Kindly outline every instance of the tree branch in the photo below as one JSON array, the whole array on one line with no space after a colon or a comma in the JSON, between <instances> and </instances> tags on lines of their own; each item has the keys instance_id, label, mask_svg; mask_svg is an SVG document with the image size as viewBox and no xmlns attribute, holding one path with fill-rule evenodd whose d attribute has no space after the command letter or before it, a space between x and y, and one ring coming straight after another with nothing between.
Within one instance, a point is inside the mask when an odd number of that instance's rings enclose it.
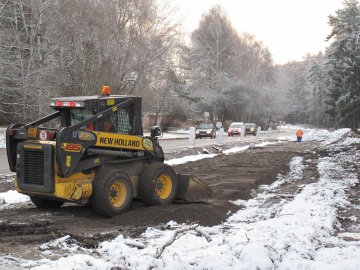
<instances>
[{"instance_id":1,"label":"tree branch","mask_svg":"<svg viewBox=\"0 0 360 270\"><path fill-rule=\"evenodd\" d=\"M165 249L167 247L171 245L177 238L178 234L184 233L184 232L192 230L196 231L196 232L205 237L208 242L212 241L211 240L210 236L206 233L202 231L198 228L199 224L194 224L188 227L177 229L167 242L160 248L154 256L156 259L160 257Z\"/></svg>"}]
</instances>

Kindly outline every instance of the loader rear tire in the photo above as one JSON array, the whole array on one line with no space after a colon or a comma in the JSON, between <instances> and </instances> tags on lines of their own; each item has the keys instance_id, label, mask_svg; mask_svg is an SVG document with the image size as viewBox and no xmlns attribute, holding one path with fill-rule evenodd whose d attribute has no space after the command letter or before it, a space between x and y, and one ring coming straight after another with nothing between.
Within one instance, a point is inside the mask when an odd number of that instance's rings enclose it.
<instances>
[{"instance_id":1,"label":"loader rear tire","mask_svg":"<svg viewBox=\"0 0 360 270\"><path fill-rule=\"evenodd\" d=\"M126 211L130 206L132 202L132 189L131 182L127 174L114 168L107 168L107 170L103 170L99 175L97 175L93 183L93 191L91 199L91 204L94 211L98 214L107 217L113 217L122 213Z\"/></svg>"},{"instance_id":2,"label":"loader rear tire","mask_svg":"<svg viewBox=\"0 0 360 270\"><path fill-rule=\"evenodd\" d=\"M178 181L177 176L173 168L167 164L161 163L151 163L144 169L140 176L138 186L138 190L140 198L144 204L148 206L165 205L173 203L177 194L178 188Z\"/></svg>"},{"instance_id":3,"label":"loader rear tire","mask_svg":"<svg viewBox=\"0 0 360 270\"><path fill-rule=\"evenodd\" d=\"M50 209L54 208L58 208L62 206L65 203L61 201L59 201L46 199L32 196L30 196L30 199L34 205L35 205L39 208Z\"/></svg>"}]
</instances>

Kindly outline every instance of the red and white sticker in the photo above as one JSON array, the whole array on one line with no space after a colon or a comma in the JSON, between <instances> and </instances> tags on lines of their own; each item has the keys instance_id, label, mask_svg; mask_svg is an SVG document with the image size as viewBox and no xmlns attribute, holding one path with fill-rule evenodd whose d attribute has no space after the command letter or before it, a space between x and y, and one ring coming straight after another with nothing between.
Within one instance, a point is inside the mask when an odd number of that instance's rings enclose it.
<instances>
[{"instance_id":1,"label":"red and white sticker","mask_svg":"<svg viewBox=\"0 0 360 270\"><path fill-rule=\"evenodd\" d=\"M39 132L39 139L42 140L47 140L48 139L48 135L46 131L43 130Z\"/></svg>"}]
</instances>

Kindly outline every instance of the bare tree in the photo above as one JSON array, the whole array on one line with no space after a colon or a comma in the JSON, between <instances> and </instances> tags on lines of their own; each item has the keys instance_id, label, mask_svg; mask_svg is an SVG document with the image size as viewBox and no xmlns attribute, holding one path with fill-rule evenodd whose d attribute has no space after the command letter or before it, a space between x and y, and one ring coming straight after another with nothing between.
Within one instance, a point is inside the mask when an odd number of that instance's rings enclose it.
<instances>
[{"instance_id":1,"label":"bare tree","mask_svg":"<svg viewBox=\"0 0 360 270\"><path fill-rule=\"evenodd\" d=\"M217 105L225 106L229 106L233 104L232 94L238 85L238 81L235 75L234 63L236 54L235 48L239 39L237 33L232 26L221 6L215 6L210 9L208 13L204 14L199 24L199 28L194 31L191 36L192 44L192 49L190 54L191 64L191 85L193 93L201 97L200 107L204 110L208 110L213 118L219 118Z\"/></svg>"},{"instance_id":2,"label":"bare tree","mask_svg":"<svg viewBox=\"0 0 360 270\"><path fill-rule=\"evenodd\" d=\"M0 24L1 29L0 52L2 61L0 64L1 68L0 83L2 86L0 91L2 109L1 114L3 118L1 121L6 123L18 119L24 122L43 114L44 106L40 103L48 99L51 89L48 88L45 82L50 80L52 73L51 69L48 64L49 56L48 51L52 49L52 44L47 41L45 36L46 20L49 15L50 2L37 0L18 0L14 1L8 1L1 7Z\"/></svg>"},{"instance_id":3,"label":"bare tree","mask_svg":"<svg viewBox=\"0 0 360 270\"><path fill-rule=\"evenodd\" d=\"M226 14L220 6L213 6L208 13L203 15L198 28L192 34L191 69L192 77L191 83L194 93L202 97L201 101L198 106L205 110L209 110L213 117L221 120L230 119L236 121L245 121L250 119L259 115L254 113L254 107L262 108L260 105L256 106L259 102L257 98L266 84L267 90L274 83L276 74L273 66L271 54L264 45L260 41L256 41L252 35L247 34L239 35L233 27L228 19Z\"/></svg>"},{"instance_id":4,"label":"bare tree","mask_svg":"<svg viewBox=\"0 0 360 270\"><path fill-rule=\"evenodd\" d=\"M169 94L167 75L173 64L173 60L181 35L179 28L180 21L176 19L176 8L170 5L170 1L140 0L111 0L107 1L85 0L74 1L66 0L16 0L7 2L1 7L0 22L0 54L1 86L0 91L2 115L9 115L3 117L2 121L8 123L10 117L25 122L36 115L42 115L49 96L60 95L85 95L98 94L102 85L110 85L113 93L143 95L145 99L153 97L155 86L161 86L165 94ZM145 105L154 102L148 101Z\"/></svg>"}]
</instances>

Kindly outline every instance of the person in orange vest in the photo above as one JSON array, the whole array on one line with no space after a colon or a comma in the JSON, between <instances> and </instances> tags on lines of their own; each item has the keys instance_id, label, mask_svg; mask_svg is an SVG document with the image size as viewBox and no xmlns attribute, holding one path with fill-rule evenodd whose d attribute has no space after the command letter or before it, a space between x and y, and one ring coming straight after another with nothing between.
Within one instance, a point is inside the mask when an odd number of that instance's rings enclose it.
<instances>
[{"instance_id":1,"label":"person in orange vest","mask_svg":"<svg viewBox=\"0 0 360 270\"><path fill-rule=\"evenodd\" d=\"M297 138L297 141L300 142L301 142L303 134L303 131L300 129L299 129L296 134Z\"/></svg>"}]
</instances>

